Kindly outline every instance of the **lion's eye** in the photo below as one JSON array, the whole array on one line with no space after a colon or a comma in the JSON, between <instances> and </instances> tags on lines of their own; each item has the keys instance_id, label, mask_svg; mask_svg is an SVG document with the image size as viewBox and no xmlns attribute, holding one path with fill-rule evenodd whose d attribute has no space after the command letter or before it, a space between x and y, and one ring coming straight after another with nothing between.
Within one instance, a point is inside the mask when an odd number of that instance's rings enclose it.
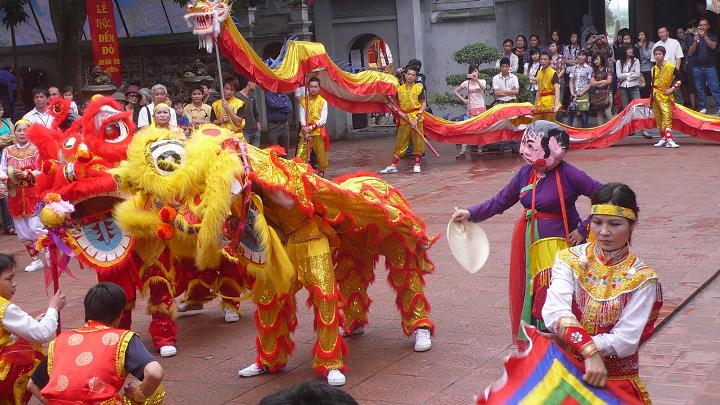
<instances>
[{"instance_id":1,"label":"lion's eye","mask_svg":"<svg viewBox=\"0 0 720 405\"><path fill-rule=\"evenodd\" d=\"M109 143L118 143L124 141L128 136L128 129L124 122L118 121L110 124L105 127L104 134L105 141Z\"/></svg>"},{"instance_id":2,"label":"lion's eye","mask_svg":"<svg viewBox=\"0 0 720 405\"><path fill-rule=\"evenodd\" d=\"M150 146L150 150L153 164L157 172L162 175L169 175L180 166L185 155L185 149L181 142L174 140L163 140L154 142Z\"/></svg>"}]
</instances>

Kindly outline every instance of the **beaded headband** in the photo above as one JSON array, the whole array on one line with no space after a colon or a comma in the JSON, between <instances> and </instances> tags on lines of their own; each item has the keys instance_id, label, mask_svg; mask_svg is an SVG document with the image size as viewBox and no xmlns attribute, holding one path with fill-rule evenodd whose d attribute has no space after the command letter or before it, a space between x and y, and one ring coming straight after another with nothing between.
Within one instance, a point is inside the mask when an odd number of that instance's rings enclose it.
<instances>
[{"instance_id":1,"label":"beaded headband","mask_svg":"<svg viewBox=\"0 0 720 405\"><path fill-rule=\"evenodd\" d=\"M600 204L596 205L592 205L591 210L591 214L616 216L625 218L631 220L636 220L636 215L634 211L627 208L609 204Z\"/></svg>"}]
</instances>

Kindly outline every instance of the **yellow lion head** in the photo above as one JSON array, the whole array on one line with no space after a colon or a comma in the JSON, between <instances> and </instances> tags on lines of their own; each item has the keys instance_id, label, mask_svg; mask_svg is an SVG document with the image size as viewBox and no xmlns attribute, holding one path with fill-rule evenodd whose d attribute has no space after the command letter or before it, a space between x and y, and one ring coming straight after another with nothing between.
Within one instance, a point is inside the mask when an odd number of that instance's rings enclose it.
<instances>
[{"instance_id":1,"label":"yellow lion head","mask_svg":"<svg viewBox=\"0 0 720 405\"><path fill-rule=\"evenodd\" d=\"M110 171L121 189L143 196L144 206L128 202L115 211L120 226L126 229L138 229L133 224L141 215L140 211L146 215L150 211L162 223L154 222L157 235L165 239L176 239L169 247L177 246L182 252L174 252L181 256L194 256L199 268L216 267L220 262L222 245L219 238L233 200L242 189L240 182L244 177L243 165L239 156L233 149L224 147L224 142L232 138L230 131L211 125L204 125L193 133L192 140L176 140L170 130L147 128L137 133L128 148L126 161ZM186 250L194 245L195 254Z\"/></svg>"}]
</instances>

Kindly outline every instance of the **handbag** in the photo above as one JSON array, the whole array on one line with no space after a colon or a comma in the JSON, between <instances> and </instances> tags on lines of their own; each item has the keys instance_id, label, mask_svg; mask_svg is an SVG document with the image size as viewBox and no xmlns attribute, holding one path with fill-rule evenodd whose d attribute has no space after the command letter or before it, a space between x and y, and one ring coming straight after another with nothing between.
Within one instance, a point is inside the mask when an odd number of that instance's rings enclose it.
<instances>
[{"instance_id":1,"label":"handbag","mask_svg":"<svg viewBox=\"0 0 720 405\"><path fill-rule=\"evenodd\" d=\"M588 111L590 107L590 97L588 93L576 98L576 102L577 110L581 112Z\"/></svg>"},{"instance_id":2,"label":"handbag","mask_svg":"<svg viewBox=\"0 0 720 405\"><path fill-rule=\"evenodd\" d=\"M609 107L611 103L610 94L607 89L601 89L592 94L590 98L590 102L592 106L595 111L602 111Z\"/></svg>"}]
</instances>

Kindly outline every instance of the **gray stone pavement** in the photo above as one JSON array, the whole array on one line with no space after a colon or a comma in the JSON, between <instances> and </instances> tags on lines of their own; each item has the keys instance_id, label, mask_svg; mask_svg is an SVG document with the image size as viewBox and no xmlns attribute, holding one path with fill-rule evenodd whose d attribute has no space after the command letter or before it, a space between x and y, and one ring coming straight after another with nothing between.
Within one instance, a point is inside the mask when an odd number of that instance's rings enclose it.
<instances>
[{"instance_id":1,"label":"gray stone pavement","mask_svg":"<svg viewBox=\"0 0 720 405\"><path fill-rule=\"evenodd\" d=\"M427 292L437 330L432 351L422 353L412 352L413 341L402 334L392 292L384 279L387 270L377 267L377 280L369 290L373 301L366 335L349 339L347 389L361 404L390 403L417 404L464 404L499 376L510 345L507 293L510 235L521 208L514 207L504 214L482 224L490 239L492 256L484 268L475 275L466 274L454 261L443 239L430 250L438 270L427 278ZM720 145L679 137L680 149L651 148L653 141L631 138L609 149L571 152L566 159L601 181L623 181L637 191L642 214L632 244L636 253L657 270L663 284L666 305L661 317L665 317L720 269L720 217L716 190L719 178ZM297 349L282 374L245 379L237 377L237 370L254 361L254 327L251 303L243 304L243 318L236 324L224 324L220 308L213 303L200 312L179 316L178 356L160 360L165 369L169 404L253 404L267 394L314 377L309 365L313 338L311 310L299 307L299 324L295 337ZM652 397L659 403L701 402L718 396L720 353L716 345L720 330L717 319L720 288L717 281L672 319L642 350L642 375L647 378ZM453 206L466 207L490 197L504 186L523 162L518 156L491 154L476 162L454 160L454 145L440 144L441 159L426 157L423 174L411 174L412 161L401 161L401 172L386 178L401 190L432 232L443 234ZM360 170L377 170L388 164L393 142L392 137L334 143L330 155L330 177ZM69 294L69 303L62 315L65 329L82 323L82 295L93 282L93 274L75 269L76 280L65 276L60 282ZM42 274L20 274L16 303L32 313L40 313L47 301L42 286ZM150 348L144 304L139 301L133 326ZM1 251L18 252L21 269L27 262L18 243L10 236L1 236ZM588 213L589 199L579 200L579 212ZM306 299L305 291L299 292L298 303Z\"/></svg>"}]
</instances>

